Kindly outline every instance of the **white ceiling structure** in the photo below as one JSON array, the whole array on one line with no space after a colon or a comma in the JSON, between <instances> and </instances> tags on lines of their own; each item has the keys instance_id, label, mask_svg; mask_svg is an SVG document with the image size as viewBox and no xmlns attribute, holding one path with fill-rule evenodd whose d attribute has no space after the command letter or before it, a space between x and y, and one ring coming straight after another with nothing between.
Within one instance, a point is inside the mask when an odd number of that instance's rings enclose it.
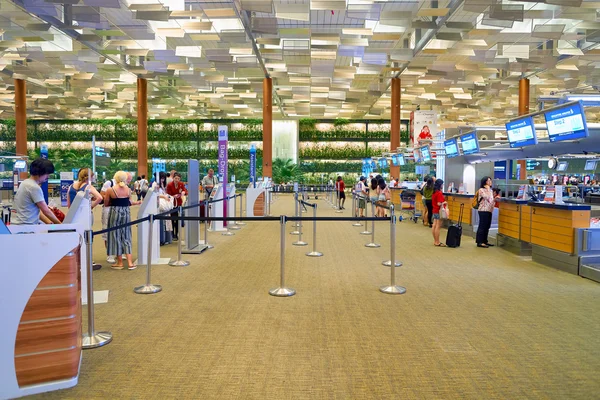
<instances>
[{"instance_id":1,"label":"white ceiling structure","mask_svg":"<svg viewBox=\"0 0 600 400\"><path fill-rule=\"evenodd\" d=\"M438 110L443 126L468 123L497 124L517 115L518 81L523 76L531 79L532 110L538 97L559 96L563 93L597 93L600 85L600 2L573 0L549 0L533 2L502 0L436 0L420 1L342 0L241 0L237 1L161 0L0 0L0 93L0 118L14 117L14 78L27 79L28 118L128 118L136 115L136 77L148 78L149 114L150 118L262 118L262 81L265 76L273 77L274 99L274 118L390 118L390 78L402 78L402 119L417 108Z\"/></svg>"}]
</instances>

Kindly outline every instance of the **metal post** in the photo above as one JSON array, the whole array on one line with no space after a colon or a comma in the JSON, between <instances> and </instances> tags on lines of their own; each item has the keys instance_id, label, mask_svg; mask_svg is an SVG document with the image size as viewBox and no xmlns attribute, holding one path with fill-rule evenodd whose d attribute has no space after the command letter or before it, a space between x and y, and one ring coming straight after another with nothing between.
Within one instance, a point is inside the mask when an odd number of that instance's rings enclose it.
<instances>
[{"instance_id":1,"label":"metal post","mask_svg":"<svg viewBox=\"0 0 600 400\"><path fill-rule=\"evenodd\" d=\"M181 236L178 242L178 252L177 259L169 262L169 266L185 267L190 265L189 261L182 260L182 245L184 232L183 225L183 219L178 219L179 233ZM183 207L179 206L178 214L180 218L183 217Z\"/></svg>"},{"instance_id":2,"label":"metal post","mask_svg":"<svg viewBox=\"0 0 600 400\"><path fill-rule=\"evenodd\" d=\"M154 215L150 213L149 218L148 245L147 262L147 275L146 284L138 287L134 288L134 292L138 294L150 294L157 293L163 290L161 285L155 285L151 284L151 275L152 253L152 243L153 231Z\"/></svg>"},{"instance_id":3,"label":"metal post","mask_svg":"<svg viewBox=\"0 0 600 400\"><path fill-rule=\"evenodd\" d=\"M392 204L390 207L390 216L391 214L390 223L390 232L391 252L391 256L390 265L394 265L396 260L395 261L396 230L396 218L394 214L394 209ZM406 292L406 288L396 285L395 276L396 268L390 268L391 272L391 281L389 286L383 286L379 289L382 293L391 294L402 294Z\"/></svg>"},{"instance_id":4,"label":"metal post","mask_svg":"<svg viewBox=\"0 0 600 400\"><path fill-rule=\"evenodd\" d=\"M298 235L298 239L297 241L292 243L293 245L298 246L304 246L308 245L308 243L302 240L302 225L300 225L300 227L298 229L299 234Z\"/></svg>"},{"instance_id":5,"label":"metal post","mask_svg":"<svg viewBox=\"0 0 600 400\"><path fill-rule=\"evenodd\" d=\"M381 247L381 245L377 243L375 243L375 221L373 218L371 228L371 242L364 245L366 246L364 247L375 248ZM372 206L372 214L374 217L375 213L375 207L374 202L371 202Z\"/></svg>"},{"instance_id":6,"label":"metal post","mask_svg":"<svg viewBox=\"0 0 600 400\"><path fill-rule=\"evenodd\" d=\"M298 197L298 193L296 192L294 192L294 203L295 201L294 215L295 217L299 217L299 210ZM301 221L297 221L291 226L297 228L301 226ZM292 233L295 234L299 234L297 233Z\"/></svg>"},{"instance_id":7,"label":"metal post","mask_svg":"<svg viewBox=\"0 0 600 400\"><path fill-rule=\"evenodd\" d=\"M94 304L93 281L93 258L92 251L93 235L91 230L85 230L84 235L87 255L86 259L87 275L87 297L88 319L88 332L82 335L82 349L90 349L100 347L111 342L113 338L112 333L104 331L102 332L96 332L94 322Z\"/></svg>"},{"instance_id":8,"label":"metal post","mask_svg":"<svg viewBox=\"0 0 600 400\"><path fill-rule=\"evenodd\" d=\"M211 249L215 247L214 246L209 244L208 241L208 237L207 235L208 231L208 227L209 221L207 220L205 221L204 222L204 245L207 246L207 249ZM209 210L208 212L209 205L209 201L210 200L206 199L204 200L205 204L205 216L208 217L209 215Z\"/></svg>"},{"instance_id":9,"label":"metal post","mask_svg":"<svg viewBox=\"0 0 600 400\"><path fill-rule=\"evenodd\" d=\"M226 228L226 232L224 232L220 235L225 236L234 236L235 234L235 233L230 231L230 224L225 221L222 222L227 223ZM228 202L229 200L229 199L226 195L225 198L223 201ZM235 209L235 204L234 207Z\"/></svg>"},{"instance_id":10,"label":"metal post","mask_svg":"<svg viewBox=\"0 0 600 400\"><path fill-rule=\"evenodd\" d=\"M355 215L358 217L360 214L360 202L362 198L361 195L357 194L353 192L354 194L355 203L356 207L355 210L358 209L359 211L358 215ZM362 223L358 221L357 221L351 225L355 226L359 227L362 226Z\"/></svg>"},{"instance_id":11,"label":"metal post","mask_svg":"<svg viewBox=\"0 0 600 400\"><path fill-rule=\"evenodd\" d=\"M396 260L395 253L395 223L397 222L394 222L393 235L394 233L394 239L391 239L390 258L390 260L383 261L381 265L391 267L392 263L392 260L395 260L395 267L399 267L403 265L402 262ZM395 209L393 204L390 204L390 214L392 219L396 218L394 214Z\"/></svg>"},{"instance_id":12,"label":"metal post","mask_svg":"<svg viewBox=\"0 0 600 400\"><path fill-rule=\"evenodd\" d=\"M283 214L280 218L280 226L281 224L280 233L280 285L278 288L272 289L269 292L270 295L278 297L287 297L295 295L296 293L295 289L285 287L285 228L286 218Z\"/></svg>"},{"instance_id":13,"label":"metal post","mask_svg":"<svg viewBox=\"0 0 600 400\"><path fill-rule=\"evenodd\" d=\"M310 252L305 254L308 256L311 257L319 257L323 256L323 253L317 251L316 248L316 241L317 229L316 225L317 209L317 204L314 204L313 209L313 238L312 236L313 242L313 250Z\"/></svg>"},{"instance_id":14,"label":"metal post","mask_svg":"<svg viewBox=\"0 0 600 400\"><path fill-rule=\"evenodd\" d=\"M240 193L239 195L240 199L239 216L242 217L243 217L243 193ZM245 226L246 224L245 222L239 221L235 223L238 226Z\"/></svg>"},{"instance_id":15,"label":"metal post","mask_svg":"<svg viewBox=\"0 0 600 400\"><path fill-rule=\"evenodd\" d=\"M362 232L360 232L360 234L365 235L369 235L372 233L368 230L367 223L368 225L368 221L365 220L365 224L364 229L366 229ZM368 206L366 203L365 212L365 217L368 217ZM365 201L367 202L367 200L365 197Z\"/></svg>"},{"instance_id":16,"label":"metal post","mask_svg":"<svg viewBox=\"0 0 600 400\"><path fill-rule=\"evenodd\" d=\"M231 222L227 224L229 230L238 230L242 229L237 225L237 223L232 221ZM236 193L233 197L234 203L233 209L235 213L235 210L237 206L237 199L238 195ZM241 217L241 214L240 215Z\"/></svg>"}]
</instances>

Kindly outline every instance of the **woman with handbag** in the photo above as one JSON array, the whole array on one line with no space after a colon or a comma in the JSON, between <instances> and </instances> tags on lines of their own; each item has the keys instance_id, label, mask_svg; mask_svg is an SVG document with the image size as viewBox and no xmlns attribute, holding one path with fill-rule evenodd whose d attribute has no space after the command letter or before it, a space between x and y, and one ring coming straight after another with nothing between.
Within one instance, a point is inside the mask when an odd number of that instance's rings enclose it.
<instances>
[{"instance_id":1,"label":"woman with handbag","mask_svg":"<svg viewBox=\"0 0 600 400\"><path fill-rule=\"evenodd\" d=\"M488 176L486 176L481 179L481 184L476 196L477 196L479 221L476 238L477 247L487 248L495 245L488 243L488 235L492 220L492 215L495 204L494 194L491 188L492 184L492 179Z\"/></svg>"},{"instance_id":2,"label":"woman with handbag","mask_svg":"<svg viewBox=\"0 0 600 400\"><path fill-rule=\"evenodd\" d=\"M382 207L381 206L388 206L391 198L391 194L383 178L378 180L378 187L377 191L378 195L377 204L382 205L377 207L377 217L385 217L386 213L385 212L386 208Z\"/></svg>"},{"instance_id":3,"label":"woman with handbag","mask_svg":"<svg viewBox=\"0 0 600 400\"><path fill-rule=\"evenodd\" d=\"M441 224L441 220L440 211L442 207L446 207L447 203L442 192L443 180L437 179L434 184L432 198L432 217L433 223L432 232L434 240L434 246L441 247L446 247L446 245L439 240Z\"/></svg>"}]
</instances>

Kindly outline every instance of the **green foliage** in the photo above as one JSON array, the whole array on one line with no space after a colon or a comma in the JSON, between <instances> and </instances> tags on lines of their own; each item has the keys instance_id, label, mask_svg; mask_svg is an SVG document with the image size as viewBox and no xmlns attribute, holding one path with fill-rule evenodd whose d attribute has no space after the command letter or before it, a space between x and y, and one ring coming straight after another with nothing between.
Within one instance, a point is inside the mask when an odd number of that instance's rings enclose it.
<instances>
[{"instance_id":1,"label":"green foliage","mask_svg":"<svg viewBox=\"0 0 600 400\"><path fill-rule=\"evenodd\" d=\"M374 156L381 154L381 150L369 148L360 148L355 146L349 145L342 147L334 147L323 145L301 148L299 151L299 155L300 159L337 159L341 160L348 159L355 159Z\"/></svg>"},{"instance_id":2,"label":"green foliage","mask_svg":"<svg viewBox=\"0 0 600 400\"><path fill-rule=\"evenodd\" d=\"M302 172L299 166L294 163L292 159L286 159L286 160L277 158L273 161L272 170L272 175L273 182L278 183L297 182L302 182Z\"/></svg>"},{"instance_id":3,"label":"green foliage","mask_svg":"<svg viewBox=\"0 0 600 400\"><path fill-rule=\"evenodd\" d=\"M354 162L350 161L346 162L321 162L317 161L313 162L304 161L300 163L300 168L303 173L330 173L349 172L353 172L360 173L362 170L362 162Z\"/></svg>"}]
</instances>

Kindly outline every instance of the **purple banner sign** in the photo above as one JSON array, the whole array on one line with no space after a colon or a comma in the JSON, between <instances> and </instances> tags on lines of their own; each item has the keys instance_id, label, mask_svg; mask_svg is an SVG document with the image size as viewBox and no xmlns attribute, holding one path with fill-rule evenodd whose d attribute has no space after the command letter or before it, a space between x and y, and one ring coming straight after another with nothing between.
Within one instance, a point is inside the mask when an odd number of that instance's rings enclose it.
<instances>
[{"instance_id":1,"label":"purple banner sign","mask_svg":"<svg viewBox=\"0 0 600 400\"><path fill-rule=\"evenodd\" d=\"M229 196L227 189L228 183L228 126L222 125L218 127L218 173L223 185L223 195L225 199ZM227 209L228 201L224 199L223 204L223 217L227 218ZM223 226L227 226L227 221L223 221Z\"/></svg>"}]
</instances>

